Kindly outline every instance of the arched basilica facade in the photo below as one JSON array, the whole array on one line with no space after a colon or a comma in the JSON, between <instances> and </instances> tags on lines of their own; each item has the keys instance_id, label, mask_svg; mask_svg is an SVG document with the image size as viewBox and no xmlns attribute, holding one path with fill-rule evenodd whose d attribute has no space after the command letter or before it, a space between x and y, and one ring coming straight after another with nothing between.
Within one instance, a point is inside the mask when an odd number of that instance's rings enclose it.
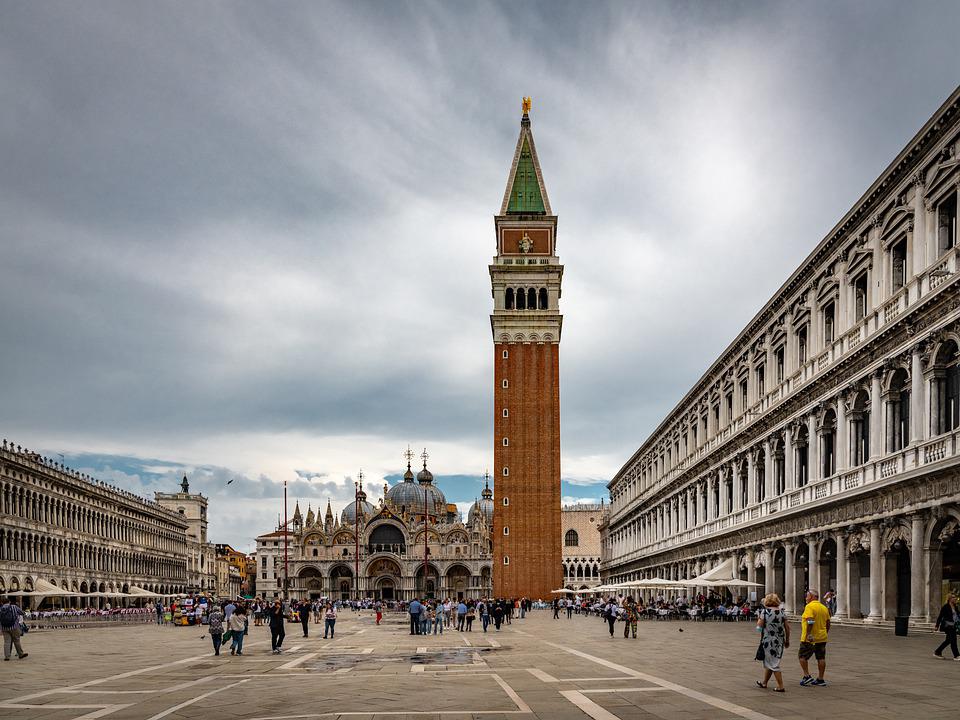
<instances>
[{"instance_id":1,"label":"arched basilica facade","mask_svg":"<svg viewBox=\"0 0 960 720\"><path fill-rule=\"evenodd\" d=\"M392 487L385 486L385 497L378 507L368 502L361 486L357 500L346 507L339 517L335 517L329 503L323 519L309 508L305 518L296 507L289 537L288 559L290 582L289 597L335 598L372 597L384 600L410 600L415 597L466 598L492 595L492 541L493 493L488 487L470 509L465 523L453 503L449 505L425 464L415 479L409 465L402 481Z\"/></svg>"}]
</instances>

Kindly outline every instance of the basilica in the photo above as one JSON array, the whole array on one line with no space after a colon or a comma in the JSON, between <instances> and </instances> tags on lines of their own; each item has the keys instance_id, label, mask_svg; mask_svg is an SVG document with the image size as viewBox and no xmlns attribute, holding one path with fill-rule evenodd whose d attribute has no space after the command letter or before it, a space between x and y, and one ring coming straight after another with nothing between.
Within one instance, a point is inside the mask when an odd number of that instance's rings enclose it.
<instances>
[{"instance_id":1,"label":"basilica","mask_svg":"<svg viewBox=\"0 0 960 720\"><path fill-rule=\"evenodd\" d=\"M257 538L257 593L268 597L280 595L285 582L289 597L346 599L357 597L372 597L383 600L409 600L414 597L465 598L492 595L492 545L493 495L488 482L480 498L473 503L465 522L455 504L448 503L441 489L437 486L424 458L423 468L415 476L409 462L402 481L391 487L384 485L384 498L377 507L369 502L361 484L355 498L337 517L328 502L323 518L310 507L304 517L297 503L288 531L282 528Z\"/></svg>"}]
</instances>

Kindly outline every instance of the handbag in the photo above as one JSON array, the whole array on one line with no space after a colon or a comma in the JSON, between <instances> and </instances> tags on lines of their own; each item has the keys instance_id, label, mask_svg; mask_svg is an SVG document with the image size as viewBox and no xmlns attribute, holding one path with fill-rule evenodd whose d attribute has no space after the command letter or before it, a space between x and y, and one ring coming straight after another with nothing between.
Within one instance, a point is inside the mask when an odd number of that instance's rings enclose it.
<instances>
[{"instance_id":1,"label":"handbag","mask_svg":"<svg viewBox=\"0 0 960 720\"><path fill-rule=\"evenodd\" d=\"M223 635L221 641L223 643L225 643L230 642L233 636L233 631L231 630L227 630Z\"/></svg>"},{"instance_id":2,"label":"handbag","mask_svg":"<svg viewBox=\"0 0 960 720\"><path fill-rule=\"evenodd\" d=\"M22 620L21 619L19 626L20 631L23 636L29 632L29 626Z\"/></svg>"},{"instance_id":3,"label":"handbag","mask_svg":"<svg viewBox=\"0 0 960 720\"><path fill-rule=\"evenodd\" d=\"M762 662L764 661L765 655L763 644L763 640L761 639L758 646L755 656L755 660Z\"/></svg>"}]
</instances>

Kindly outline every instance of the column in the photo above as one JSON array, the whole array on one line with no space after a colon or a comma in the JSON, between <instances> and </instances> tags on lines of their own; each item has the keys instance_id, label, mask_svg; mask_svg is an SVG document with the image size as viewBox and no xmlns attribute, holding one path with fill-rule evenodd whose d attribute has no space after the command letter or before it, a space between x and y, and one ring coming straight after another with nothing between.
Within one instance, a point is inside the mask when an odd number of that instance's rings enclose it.
<instances>
[{"instance_id":1,"label":"column","mask_svg":"<svg viewBox=\"0 0 960 720\"><path fill-rule=\"evenodd\" d=\"M922 513L917 513L911 516L911 618L914 623L921 622L925 619L924 585L925 587L926 565L923 549L924 541L924 517Z\"/></svg>"},{"instance_id":2,"label":"column","mask_svg":"<svg viewBox=\"0 0 960 720\"><path fill-rule=\"evenodd\" d=\"M869 436L870 438L870 459L874 459L879 458L882 453L882 433L883 411L881 397L881 371L877 370L871 377L871 389L870 394L871 406Z\"/></svg>"},{"instance_id":3,"label":"column","mask_svg":"<svg viewBox=\"0 0 960 720\"><path fill-rule=\"evenodd\" d=\"M912 252L910 256L913 266L910 273L911 278L915 277L923 271L927 263L926 242L926 211L924 205L924 176L921 170L914 179L915 191L913 200L914 212L914 227Z\"/></svg>"},{"instance_id":4,"label":"column","mask_svg":"<svg viewBox=\"0 0 960 720\"><path fill-rule=\"evenodd\" d=\"M794 613L794 602L795 592L794 585L795 575L793 566L794 562L794 552L795 546L792 541L784 542L785 556L784 570L785 576L783 606L785 611L789 614Z\"/></svg>"},{"instance_id":5,"label":"column","mask_svg":"<svg viewBox=\"0 0 960 720\"><path fill-rule=\"evenodd\" d=\"M755 552L752 547L747 549L746 553L747 573L747 582L756 582L756 563ZM758 589L752 586L748 586L746 595L749 597L751 592Z\"/></svg>"},{"instance_id":6,"label":"column","mask_svg":"<svg viewBox=\"0 0 960 720\"><path fill-rule=\"evenodd\" d=\"M837 552L837 603L836 618L847 618L849 611L849 565L850 559L846 549L846 534L842 531L836 533L835 537Z\"/></svg>"},{"instance_id":7,"label":"column","mask_svg":"<svg viewBox=\"0 0 960 720\"><path fill-rule=\"evenodd\" d=\"M812 484L820 478L819 455L819 437L817 431L817 425L816 410L807 417L808 441L808 484Z\"/></svg>"},{"instance_id":8,"label":"column","mask_svg":"<svg viewBox=\"0 0 960 720\"><path fill-rule=\"evenodd\" d=\"M784 431L784 483L786 492L793 490L796 486L794 471L794 451L791 425L788 424Z\"/></svg>"},{"instance_id":9,"label":"column","mask_svg":"<svg viewBox=\"0 0 960 720\"><path fill-rule=\"evenodd\" d=\"M765 438L763 443L764 451L764 471L765 493L765 498L769 500L775 496L774 487L773 459L771 453L771 443L769 438Z\"/></svg>"},{"instance_id":10,"label":"column","mask_svg":"<svg viewBox=\"0 0 960 720\"><path fill-rule=\"evenodd\" d=\"M772 545L763 545L765 576L765 581L764 594L775 593L774 570L774 549Z\"/></svg>"},{"instance_id":11,"label":"column","mask_svg":"<svg viewBox=\"0 0 960 720\"><path fill-rule=\"evenodd\" d=\"M755 452L751 449L747 454L747 476L748 490L747 497L748 505L751 506L757 502L756 481L756 467Z\"/></svg>"},{"instance_id":12,"label":"column","mask_svg":"<svg viewBox=\"0 0 960 720\"><path fill-rule=\"evenodd\" d=\"M729 468L730 478L730 482L732 490L732 502L730 510L732 512L737 511L742 509L741 504L741 496L740 482L741 480L738 466L736 462L731 462Z\"/></svg>"},{"instance_id":13,"label":"column","mask_svg":"<svg viewBox=\"0 0 960 720\"><path fill-rule=\"evenodd\" d=\"M707 479L706 490L707 488L707 518L710 522L716 519L716 506L714 502L714 489L717 483L717 477L712 477Z\"/></svg>"},{"instance_id":14,"label":"column","mask_svg":"<svg viewBox=\"0 0 960 720\"><path fill-rule=\"evenodd\" d=\"M923 391L924 387L921 357L921 346L918 342L911 350L911 372L910 431L910 445L924 440L925 420Z\"/></svg>"},{"instance_id":15,"label":"column","mask_svg":"<svg viewBox=\"0 0 960 720\"><path fill-rule=\"evenodd\" d=\"M817 543L817 538L812 535L806 538L808 550L808 588L818 589L821 599L827 588L819 588L819 561Z\"/></svg>"},{"instance_id":16,"label":"column","mask_svg":"<svg viewBox=\"0 0 960 720\"><path fill-rule=\"evenodd\" d=\"M874 622L879 621L882 616L882 607L881 596L883 568L883 554L880 545L881 529L879 523L875 523L870 526L870 611L867 620Z\"/></svg>"},{"instance_id":17,"label":"column","mask_svg":"<svg viewBox=\"0 0 960 720\"><path fill-rule=\"evenodd\" d=\"M849 449L847 412L846 399L846 394L841 391L836 400L837 426L834 446L835 460L837 472L841 472L849 467Z\"/></svg>"}]
</instances>

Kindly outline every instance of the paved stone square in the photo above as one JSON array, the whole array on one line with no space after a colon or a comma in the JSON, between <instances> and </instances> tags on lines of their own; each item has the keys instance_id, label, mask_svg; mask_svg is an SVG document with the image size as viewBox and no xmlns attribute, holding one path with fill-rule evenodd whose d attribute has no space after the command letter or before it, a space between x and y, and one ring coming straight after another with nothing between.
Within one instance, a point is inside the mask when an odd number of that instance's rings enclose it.
<instances>
[{"instance_id":1,"label":"paved stone square","mask_svg":"<svg viewBox=\"0 0 960 720\"><path fill-rule=\"evenodd\" d=\"M243 657L213 656L210 641L196 628L145 626L31 633L23 639L30 657L1 664L0 717L45 720L199 718L240 718L267 720L290 718L424 719L591 718L598 720L647 720L842 718L954 718L960 699L960 663L935 660L930 654L942 636L928 633L897 638L887 629L836 627L828 650L828 688L800 688L794 644L784 662L787 693L781 695L754 687L761 668L753 659L757 637L750 623L642 622L637 641L609 637L603 620L578 616L553 620L548 611L537 612L498 631L447 632L441 636L410 636L403 616L388 615L378 628L371 615L346 612L338 619L336 639L324 641L318 625L310 625L310 638L302 638L299 625L288 625L284 655L271 655L267 627L251 627Z\"/></svg>"}]
</instances>

